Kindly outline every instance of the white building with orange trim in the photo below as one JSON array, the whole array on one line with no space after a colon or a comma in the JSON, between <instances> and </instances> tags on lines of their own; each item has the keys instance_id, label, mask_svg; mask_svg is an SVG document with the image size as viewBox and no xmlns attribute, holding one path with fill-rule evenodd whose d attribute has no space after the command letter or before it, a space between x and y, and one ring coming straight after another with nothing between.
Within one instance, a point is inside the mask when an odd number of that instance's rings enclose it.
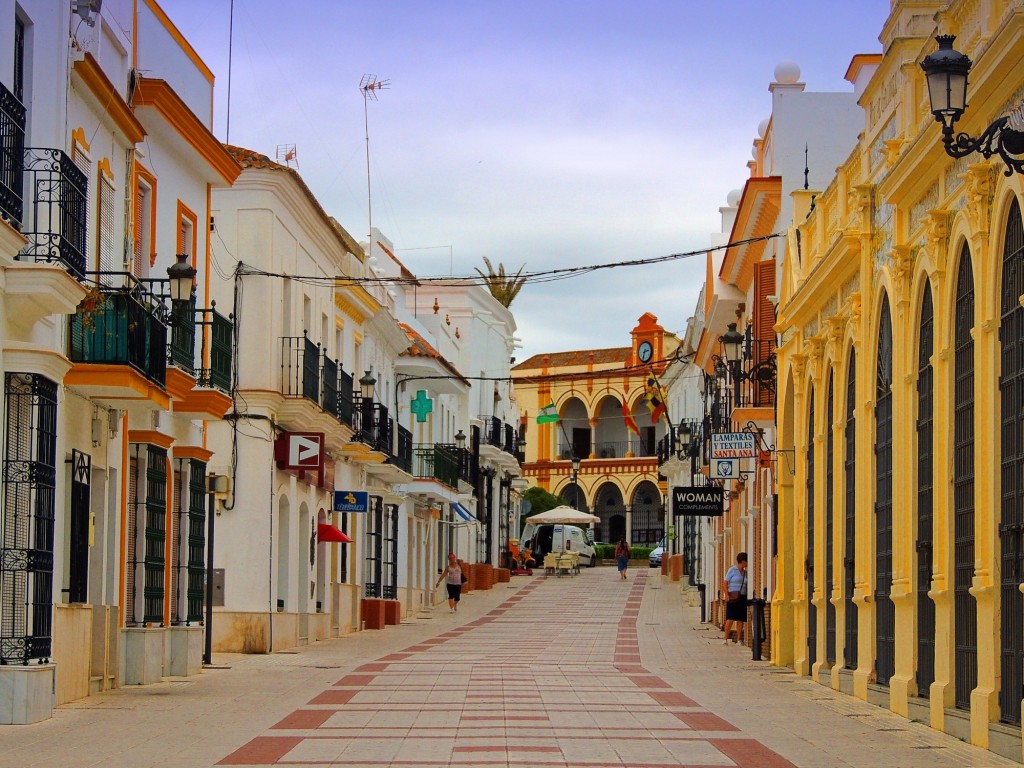
<instances>
[{"instance_id":1,"label":"white building with orange trim","mask_svg":"<svg viewBox=\"0 0 1024 768\"><path fill-rule=\"evenodd\" d=\"M211 134L214 76L153 0L109 0L105 3L43 3L0 3L0 38L15 42L0 53L0 211L0 288L4 437L0 451L5 470L0 483L0 672L16 695L0 704L0 722L32 722L49 716L52 706L120 685L157 682L165 675L187 675L200 670L208 462L206 423L220 418L230 406L232 323L210 303L209 225L211 189L232 184L240 169ZM195 270L193 297L171 307L167 269L179 261Z\"/></svg>"}]
</instances>

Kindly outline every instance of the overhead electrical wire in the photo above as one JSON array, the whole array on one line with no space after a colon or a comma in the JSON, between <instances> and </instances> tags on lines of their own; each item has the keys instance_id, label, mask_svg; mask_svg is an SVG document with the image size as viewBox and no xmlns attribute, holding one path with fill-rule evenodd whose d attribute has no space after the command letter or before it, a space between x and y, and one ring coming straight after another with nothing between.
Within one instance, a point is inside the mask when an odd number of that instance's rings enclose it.
<instances>
[{"instance_id":1,"label":"overhead electrical wire","mask_svg":"<svg viewBox=\"0 0 1024 768\"><path fill-rule=\"evenodd\" d=\"M487 285L490 277L478 275L418 277L414 276L401 276L295 275L264 270L240 262L236 270L237 276L257 276L287 279L309 284L320 284L324 283L352 285L375 285L379 286L407 284L412 285L432 284L446 286ZM761 242L785 236L781 231L762 236L744 239L712 247L648 258L518 273L525 284L536 284L562 280L598 271L624 267L649 266L704 255L710 252Z\"/></svg>"}]
</instances>

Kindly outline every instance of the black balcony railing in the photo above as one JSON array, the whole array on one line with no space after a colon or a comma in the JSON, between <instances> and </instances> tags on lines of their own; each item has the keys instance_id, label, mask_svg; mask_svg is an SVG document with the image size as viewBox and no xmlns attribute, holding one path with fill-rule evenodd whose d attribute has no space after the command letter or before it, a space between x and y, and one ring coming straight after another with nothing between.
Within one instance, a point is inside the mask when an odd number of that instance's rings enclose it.
<instances>
[{"instance_id":1,"label":"black balcony railing","mask_svg":"<svg viewBox=\"0 0 1024 768\"><path fill-rule=\"evenodd\" d=\"M76 277L84 277L86 263L88 182L86 176L62 150L29 147L25 152L24 168L28 209L23 218L22 234L30 241L19 254L19 259L47 262L60 262Z\"/></svg>"},{"instance_id":2,"label":"black balcony railing","mask_svg":"<svg viewBox=\"0 0 1024 768\"><path fill-rule=\"evenodd\" d=\"M361 394L355 394L353 400L353 421L354 439L390 456L394 456L393 435L393 422L389 417L387 407L381 404L368 399L364 399Z\"/></svg>"},{"instance_id":3,"label":"black balcony railing","mask_svg":"<svg viewBox=\"0 0 1024 768\"><path fill-rule=\"evenodd\" d=\"M196 308L194 296L187 305L172 309L170 316L170 341L167 352L167 364L196 377L197 386L230 392L233 356L233 318L226 318L216 311L216 301L211 301L211 308ZM158 297L169 303L165 280L146 281L154 292L163 291ZM201 342L198 361L196 359L196 337L198 333Z\"/></svg>"},{"instance_id":4,"label":"black balcony railing","mask_svg":"<svg viewBox=\"0 0 1024 768\"><path fill-rule=\"evenodd\" d=\"M167 358L167 326L169 315L165 303L148 290L146 285L128 274L114 273L96 273L97 283L79 306L76 314L69 317L69 357L74 362L130 365L156 384L164 386ZM123 279L120 286L109 285L116 278Z\"/></svg>"},{"instance_id":5,"label":"black balcony railing","mask_svg":"<svg viewBox=\"0 0 1024 768\"><path fill-rule=\"evenodd\" d=\"M416 478L437 480L452 489L458 489L459 469L458 457L447 447L441 444L416 444L413 449L413 474Z\"/></svg>"},{"instance_id":6,"label":"black balcony railing","mask_svg":"<svg viewBox=\"0 0 1024 768\"><path fill-rule=\"evenodd\" d=\"M455 458L457 466L457 475L458 479L469 484L475 485L473 455L469 448L461 448L454 444L439 444Z\"/></svg>"},{"instance_id":7,"label":"black balcony railing","mask_svg":"<svg viewBox=\"0 0 1024 768\"><path fill-rule=\"evenodd\" d=\"M480 415L480 419L482 423L481 441L484 445L489 445L516 456L518 449L517 433L514 426L503 423L499 417Z\"/></svg>"},{"instance_id":8,"label":"black balcony railing","mask_svg":"<svg viewBox=\"0 0 1024 768\"><path fill-rule=\"evenodd\" d=\"M0 82L0 213L10 220L16 229L20 229L23 215L23 192L25 159L24 152L26 117L26 110L18 99Z\"/></svg>"},{"instance_id":9,"label":"black balcony railing","mask_svg":"<svg viewBox=\"0 0 1024 768\"><path fill-rule=\"evenodd\" d=\"M209 331L203 333L200 355L201 365L196 383L202 387L211 387L227 393L231 392L233 367L233 340L234 328L232 316L225 317L216 310L216 302L211 301L211 307L197 310L199 318L198 324ZM209 344L209 354L206 353Z\"/></svg>"},{"instance_id":10,"label":"black balcony railing","mask_svg":"<svg viewBox=\"0 0 1024 768\"><path fill-rule=\"evenodd\" d=\"M191 375L195 375L195 353L196 319L195 300L194 295L188 305L175 309L172 314L171 337L169 346L167 363Z\"/></svg>"},{"instance_id":11,"label":"black balcony railing","mask_svg":"<svg viewBox=\"0 0 1024 768\"><path fill-rule=\"evenodd\" d=\"M306 398L319 405L320 401L320 348L305 336L299 337L282 337L282 395L293 398Z\"/></svg>"},{"instance_id":12,"label":"black balcony railing","mask_svg":"<svg viewBox=\"0 0 1024 768\"><path fill-rule=\"evenodd\" d=\"M322 406L324 410L336 417L338 416L338 374L339 368L338 363L323 353L321 361L321 380Z\"/></svg>"},{"instance_id":13,"label":"black balcony railing","mask_svg":"<svg viewBox=\"0 0 1024 768\"><path fill-rule=\"evenodd\" d=\"M412 474L413 444L413 436L411 431L399 424L396 427L396 446L395 455L391 458L392 463L408 473Z\"/></svg>"},{"instance_id":14,"label":"black balcony railing","mask_svg":"<svg viewBox=\"0 0 1024 768\"><path fill-rule=\"evenodd\" d=\"M353 388L354 384L352 375L347 373L339 365L337 391L338 403L338 409L337 416L340 421L348 426L352 426L354 421L353 408Z\"/></svg>"},{"instance_id":15,"label":"black balcony railing","mask_svg":"<svg viewBox=\"0 0 1024 768\"><path fill-rule=\"evenodd\" d=\"M775 405L777 370L775 354L775 341L772 339L763 341L755 340L750 341L746 358L740 364L740 383L738 396L734 403L734 407L760 407L769 408Z\"/></svg>"},{"instance_id":16,"label":"black balcony railing","mask_svg":"<svg viewBox=\"0 0 1024 768\"><path fill-rule=\"evenodd\" d=\"M483 424L483 429L481 438L482 442L493 447L502 448L503 442L502 422L499 418L490 416L481 416L481 420Z\"/></svg>"}]
</instances>

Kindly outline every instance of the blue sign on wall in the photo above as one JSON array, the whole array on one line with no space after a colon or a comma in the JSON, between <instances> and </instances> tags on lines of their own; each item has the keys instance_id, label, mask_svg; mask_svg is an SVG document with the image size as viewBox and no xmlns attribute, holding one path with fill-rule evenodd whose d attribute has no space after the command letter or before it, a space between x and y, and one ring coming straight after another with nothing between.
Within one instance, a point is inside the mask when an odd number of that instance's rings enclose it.
<instances>
[{"instance_id":1,"label":"blue sign on wall","mask_svg":"<svg viewBox=\"0 0 1024 768\"><path fill-rule=\"evenodd\" d=\"M334 494L334 511L341 512L364 513L368 511L368 492L364 491L344 491L336 490Z\"/></svg>"}]
</instances>

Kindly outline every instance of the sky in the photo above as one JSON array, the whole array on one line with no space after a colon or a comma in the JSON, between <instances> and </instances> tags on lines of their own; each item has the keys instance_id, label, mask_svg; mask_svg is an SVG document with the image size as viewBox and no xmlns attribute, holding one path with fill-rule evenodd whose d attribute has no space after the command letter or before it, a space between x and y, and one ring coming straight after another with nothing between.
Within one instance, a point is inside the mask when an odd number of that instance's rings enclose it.
<instances>
[{"instance_id":1,"label":"sky","mask_svg":"<svg viewBox=\"0 0 1024 768\"><path fill-rule=\"evenodd\" d=\"M771 112L768 86L779 61L796 61L809 91L853 91L843 77L854 54L881 52L878 36L889 11L889 0L619 0L425 0L364 2L235 0L230 110L228 133L229 0L163 0L163 8L216 75L214 135L274 158L278 145L296 144L300 174L328 212L361 242L368 232L366 132L369 136L373 224L393 242L398 256L417 276L466 275L484 267L483 256L513 272L615 263L701 249L720 228L720 210L729 191L743 186L758 124ZM554 282L526 285L512 305L522 344L517 360L544 352L627 346L638 317L651 311L668 331L682 333L705 277L703 256L651 266L614 268ZM359 85L365 74L391 82L366 109Z\"/></svg>"}]
</instances>

